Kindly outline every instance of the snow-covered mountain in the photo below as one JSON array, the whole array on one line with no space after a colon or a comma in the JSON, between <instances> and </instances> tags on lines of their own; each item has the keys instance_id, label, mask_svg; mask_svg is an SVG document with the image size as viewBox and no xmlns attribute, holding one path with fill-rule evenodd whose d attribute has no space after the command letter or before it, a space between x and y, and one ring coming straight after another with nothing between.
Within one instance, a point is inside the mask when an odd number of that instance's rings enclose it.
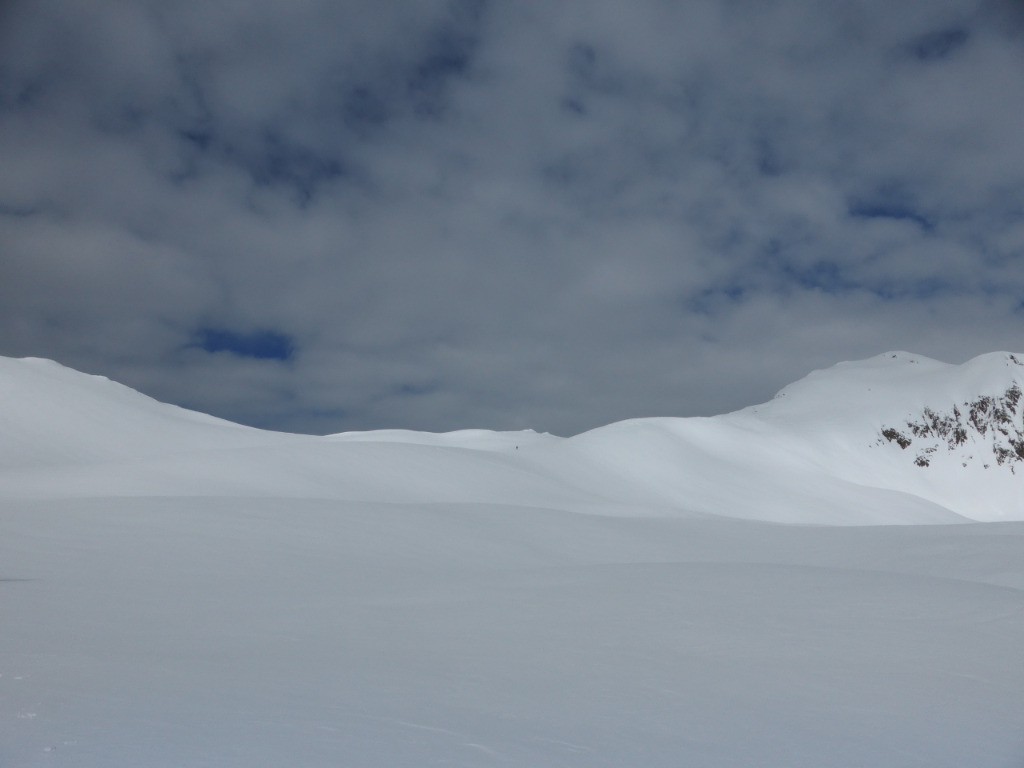
<instances>
[{"instance_id":1,"label":"snow-covered mountain","mask_svg":"<svg viewBox=\"0 0 1024 768\"><path fill-rule=\"evenodd\" d=\"M0 767L97 768L416 766L579 768L733 766L859 768L1001 768L1024 765L1024 521L955 525L864 525L1023 519L1024 462L1020 461L1022 355L992 354L956 367L901 352L814 372L764 404L714 418L627 420L566 439L532 432L367 432L318 437L258 431L157 402L123 386L42 360L0 359Z\"/></svg>"},{"instance_id":2,"label":"snow-covered mountain","mask_svg":"<svg viewBox=\"0 0 1024 768\"><path fill-rule=\"evenodd\" d=\"M437 434L391 430L316 437L259 431L157 402L119 384L37 359L0 359L0 494L11 496L216 496L246 494L361 501L487 503L617 514L640 508L668 515L722 515L771 521L831 524L900 523L1024 519L1024 355L992 352L957 367L901 351L817 371L782 390L772 401L719 417L638 419L621 422L566 439L532 432L504 433L476 430Z\"/></svg>"}]
</instances>

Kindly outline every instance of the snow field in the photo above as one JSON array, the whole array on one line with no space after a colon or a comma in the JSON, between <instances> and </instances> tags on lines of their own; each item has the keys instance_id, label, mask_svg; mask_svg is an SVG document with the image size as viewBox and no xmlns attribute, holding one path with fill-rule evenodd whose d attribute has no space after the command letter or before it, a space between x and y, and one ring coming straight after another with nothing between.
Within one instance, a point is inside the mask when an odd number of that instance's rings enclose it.
<instances>
[{"instance_id":1,"label":"snow field","mask_svg":"<svg viewBox=\"0 0 1024 768\"><path fill-rule=\"evenodd\" d=\"M317 437L260 432L156 402L120 385L39 360L0 360L0 767L133 768L327 766L701 766L929 768L1014 768L1024 763L1024 473L982 464L983 434L922 469L896 444L879 439L881 426L1006 389L1021 381L1020 357L998 352L955 367L903 352L813 373L765 404L711 419L633 419L572 437L473 430L437 435L396 430Z\"/></svg>"},{"instance_id":2,"label":"snow field","mask_svg":"<svg viewBox=\"0 0 1024 768\"><path fill-rule=\"evenodd\" d=\"M1024 671L1019 650L1024 639L1024 524L843 528L798 527L719 519L625 518L484 505L376 505L288 499L119 499L21 501L4 507L0 592L4 617L0 658L0 764L12 766L334 766L338 765L589 766L1013 766L1024 757Z\"/></svg>"}]
</instances>

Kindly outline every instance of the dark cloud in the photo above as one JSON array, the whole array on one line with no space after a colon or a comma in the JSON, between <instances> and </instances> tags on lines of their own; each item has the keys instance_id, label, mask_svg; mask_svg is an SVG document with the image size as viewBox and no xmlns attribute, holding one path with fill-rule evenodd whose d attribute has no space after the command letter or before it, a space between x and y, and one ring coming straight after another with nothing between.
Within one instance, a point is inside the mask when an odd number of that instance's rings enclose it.
<instances>
[{"instance_id":1,"label":"dark cloud","mask_svg":"<svg viewBox=\"0 0 1024 768\"><path fill-rule=\"evenodd\" d=\"M627 416L713 413L755 402L812 368L899 347L954 361L993 349L1020 349L1024 270L1023 25L1017 4L965 0L934 6L855 0L823 5L808 0L511 4L477 0L390 4L369 0L229 3L14 0L0 10L0 245L0 354L46 356L119 379L154 396L262 426L321 432L361 428L533 427L567 434Z\"/></svg>"}]
</instances>

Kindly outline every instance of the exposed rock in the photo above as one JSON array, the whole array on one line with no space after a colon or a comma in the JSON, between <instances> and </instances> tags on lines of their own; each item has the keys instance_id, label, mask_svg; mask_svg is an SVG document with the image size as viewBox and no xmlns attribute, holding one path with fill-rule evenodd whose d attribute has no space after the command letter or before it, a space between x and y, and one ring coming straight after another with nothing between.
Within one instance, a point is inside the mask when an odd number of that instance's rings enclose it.
<instances>
[{"instance_id":1,"label":"exposed rock","mask_svg":"<svg viewBox=\"0 0 1024 768\"><path fill-rule=\"evenodd\" d=\"M906 449L910 445L912 441L903 434L893 428L884 428L881 432L882 436L891 442L895 441L902 449Z\"/></svg>"},{"instance_id":2,"label":"exposed rock","mask_svg":"<svg viewBox=\"0 0 1024 768\"><path fill-rule=\"evenodd\" d=\"M1024 461L1024 408L1021 403L1022 391L1018 384L1014 384L1000 395L987 395L952 407L948 412L938 412L929 407L924 408L919 417L907 420L904 427L913 437L927 442L913 462L920 467L930 467L932 455L942 447L951 452L971 442L989 448L998 466ZM892 426L882 426L881 436L889 442L895 442L905 450L913 441L907 434ZM1024 365L1011 354L1010 359L1014 364ZM965 459L973 460L973 453ZM967 461L961 461L962 466L967 466Z\"/></svg>"}]
</instances>

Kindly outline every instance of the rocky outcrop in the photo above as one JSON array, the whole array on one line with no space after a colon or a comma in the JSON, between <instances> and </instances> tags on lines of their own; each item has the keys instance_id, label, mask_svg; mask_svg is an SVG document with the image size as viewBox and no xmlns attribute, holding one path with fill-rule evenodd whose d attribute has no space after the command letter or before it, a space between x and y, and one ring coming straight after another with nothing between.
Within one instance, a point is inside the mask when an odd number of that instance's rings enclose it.
<instances>
[{"instance_id":1,"label":"rocky outcrop","mask_svg":"<svg viewBox=\"0 0 1024 768\"><path fill-rule=\"evenodd\" d=\"M904 450L913 447L914 463L921 467L929 467L935 455L941 451L961 453L965 467L967 461L982 461L987 468L992 461L998 466L1009 465L1013 472L1016 462L1024 462L1024 402L1020 385L1015 383L1000 395L983 395L974 400L955 405L949 411L938 411L926 406L919 414L898 427L886 425L880 430L881 442L894 443ZM1013 362L1020 364L1014 357Z\"/></svg>"}]
</instances>

